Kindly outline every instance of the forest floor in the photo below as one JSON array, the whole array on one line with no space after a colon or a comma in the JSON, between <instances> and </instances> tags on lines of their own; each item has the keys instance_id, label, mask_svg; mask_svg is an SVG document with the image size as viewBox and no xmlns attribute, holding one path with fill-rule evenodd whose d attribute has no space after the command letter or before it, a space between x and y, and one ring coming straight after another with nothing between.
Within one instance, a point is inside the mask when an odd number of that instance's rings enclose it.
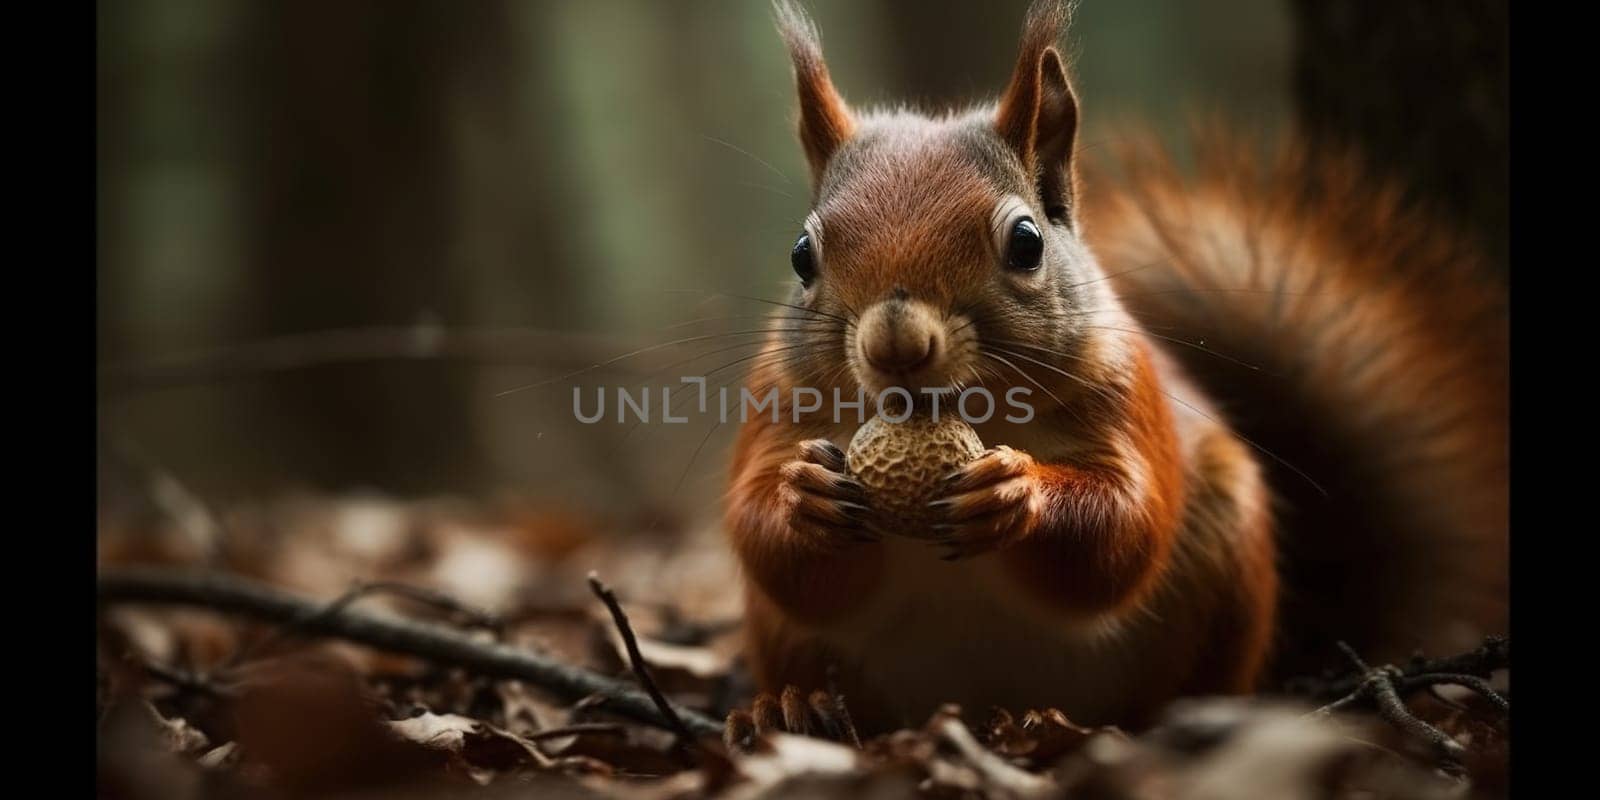
<instances>
[{"instance_id":1,"label":"forest floor","mask_svg":"<svg viewBox=\"0 0 1600 800\"><path fill-rule=\"evenodd\" d=\"M439 797L755 797L1424 798L1505 796L1509 745L1503 708L1510 645L1495 643L1446 663L1404 665L1390 673L1333 664L1300 695L1184 700L1147 732L1084 728L1054 709L979 709L976 726L946 708L921 726L858 742L848 719L849 698L823 695L787 709L813 736L757 729L765 719L741 716L730 748L719 731L729 710L749 708L752 692L739 658L737 573L719 533L659 519L611 520L548 514L525 504L303 496L220 512L177 499L162 513L105 512L98 535L101 574L97 690L99 795L124 798ZM1428 677L1458 669L1491 677L1497 695ZM681 713L674 721L639 687L642 672ZM1347 691L1359 695L1334 714L1308 714Z\"/></svg>"}]
</instances>

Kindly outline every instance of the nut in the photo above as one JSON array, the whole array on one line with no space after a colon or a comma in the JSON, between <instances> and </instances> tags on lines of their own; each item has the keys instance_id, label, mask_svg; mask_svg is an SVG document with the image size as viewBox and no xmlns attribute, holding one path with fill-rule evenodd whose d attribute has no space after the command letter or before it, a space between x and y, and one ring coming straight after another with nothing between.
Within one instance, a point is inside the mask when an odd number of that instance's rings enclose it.
<instances>
[{"instance_id":1,"label":"nut","mask_svg":"<svg viewBox=\"0 0 1600 800\"><path fill-rule=\"evenodd\" d=\"M886 531L914 538L930 538L934 532L928 527L936 516L926 506L938 497L939 482L945 476L971 462L983 452L983 444L971 426L954 414L942 414L937 421L924 414L917 414L899 423L878 416L868 421L855 433L846 455L849 469L864 487L881 525Z\"/></svg>"}]
</instances>

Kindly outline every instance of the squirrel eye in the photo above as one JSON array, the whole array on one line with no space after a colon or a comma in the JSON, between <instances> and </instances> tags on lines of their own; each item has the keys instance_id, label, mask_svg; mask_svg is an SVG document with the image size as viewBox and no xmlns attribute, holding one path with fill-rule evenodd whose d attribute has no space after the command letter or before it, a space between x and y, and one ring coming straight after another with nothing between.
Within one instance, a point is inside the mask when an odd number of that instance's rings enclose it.
<instances>
[{"instance_id":1,"label":"squirrel eye","mask_svg":"<svg viewBox=\"0 0 1600 800\"><path fill-rule=\"evenodd\" d=\"M809 233L802 232L796 241L791 251L791 261L794 271L801 280L802 286L809 287L815 276L815 266Z\"/></svg>"},{"instance_id":2,"label":"squirrel eye","mask_svg":"<svg viewBox=\"0 0 1600 800\"><path fill-rule=\"evenodd\" d=\"M1013 227L1009 237L1005 258L1007 268L1026 272L1036 270L1040 264L1043 252L1043 241L1040 231L1032 219L1024 218L1017 221Z\"/></svg>"}]
</instances>

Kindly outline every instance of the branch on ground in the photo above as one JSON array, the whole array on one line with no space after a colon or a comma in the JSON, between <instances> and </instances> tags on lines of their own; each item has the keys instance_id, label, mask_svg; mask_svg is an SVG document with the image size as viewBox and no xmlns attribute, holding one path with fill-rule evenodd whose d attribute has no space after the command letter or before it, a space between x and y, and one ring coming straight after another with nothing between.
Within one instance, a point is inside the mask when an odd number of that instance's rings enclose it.
<instances>
[{"instance_id":1,"label":"branch on ground","mask_svg":"<svg viewBox=\"0 0 1600 800\"><path fill-rule=\"evenodd\" d=\"M97 581L97 602L102 606L118 604L174 605L196 607L295 627L303 635L341 639L390 652L414 656L495 678L521 680L536 685L569 702L593 696L601 697L601 707L637 721L676 732L686 730L697 736L719 736L724 726L700 712L668 704L679 720L674 724L650 695L615 679L496 642L483 642L445 626L382 616L344 606L329 614L327 605L233 575L162 568L121 568L102 572Z\"/></svg>"}]
</instances>

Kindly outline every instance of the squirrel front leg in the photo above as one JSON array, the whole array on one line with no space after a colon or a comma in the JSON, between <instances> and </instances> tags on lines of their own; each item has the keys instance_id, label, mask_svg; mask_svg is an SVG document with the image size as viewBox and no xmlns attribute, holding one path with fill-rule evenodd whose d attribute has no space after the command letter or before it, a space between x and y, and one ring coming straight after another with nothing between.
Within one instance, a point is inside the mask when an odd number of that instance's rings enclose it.
<instances>
[{"instance_id":1,"label":"squirrel front leg","mask_svg":"<svg viewBox=\"0 0 1600 800\"><path fill-rule=\"evenodd\" d=\"M945 558L954 560L997 551L1030 594L1052 606L1084 615L1113 611L1137 601L1167 557L1178 523L1176 498L1160 496L1161 487L1142 486L1134 476L1144 468L1086 467L1037 461L1031 456L1007 446L991 449L948 481L945 497L933 504L947 519L937 527L944 532Z\"/></svg>"},{"instance_id":2,"label":"squirrel front leg","mask_svg":"<svg viewBox=\"0 0 1600 800\"><path fill-rule=\"evenodd\" d=\"M947 480L942 497L932 505L945 515L943 543L949 548L944 556L955 560L996 550L1022 585L1046 604L1072 613L1089 615L1115 611L1139 601L1167 560L1182 517L1183 469L1171 418L1146 357L1135 360L1133 390L1125 396L1118 423L1098 430L1101 447L1084 447L1074 463L1044 462L1011 447L994 447Z\"/></svg>"},{"instance_id":3,"label":"squirrel front leg","mask_svg":"<svg viewBox=\"0 0 1600 800\"><path fill-rule=\"evenodd\" d=\"M791 430L758 422L747 425L736 448L735 477L725 512L735 551L749 576L764 594L798 622L819 623L832 619L855 607L877 584L884 560L877 534L867 524L868 511L861 486L847 473L842 450L822 438L797 442Z\"/></svg>"}]
</instances>

